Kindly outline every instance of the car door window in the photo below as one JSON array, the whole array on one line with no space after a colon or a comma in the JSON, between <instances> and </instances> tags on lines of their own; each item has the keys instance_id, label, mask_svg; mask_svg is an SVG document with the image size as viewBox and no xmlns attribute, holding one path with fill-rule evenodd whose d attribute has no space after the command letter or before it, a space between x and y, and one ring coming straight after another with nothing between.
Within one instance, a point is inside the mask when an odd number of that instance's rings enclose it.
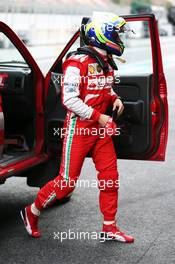
<instances>
[{"instance_id":1,"label":"car door window","mask_svg":"<svg viewBox=\"0 0 175 264\"><path fill-rule=\"evenodd\" d=\"M4 33L0 32L0 63L11 62L16 62L26 63L24 59L14 45Z\"/></svg>"},{"instance_id":2,"label":"car door window","mask_svg":"<svg viewBox=\"0 0 175 264\"><path fill-rule=\"evenodd\" d=\"M149 74L153 72L152 64L152 57L151 42L148 21L135 21L133 22L128 22L128 23L130 27L134 32L134 33L125 34L121 35L121 38L125 45L125 51L123 55L123 56L126 61L126 63L120 63L116 58L115 60L118 66L118 72L119 76L122 75L136 75Z\"/></svg>"}]
</instances>

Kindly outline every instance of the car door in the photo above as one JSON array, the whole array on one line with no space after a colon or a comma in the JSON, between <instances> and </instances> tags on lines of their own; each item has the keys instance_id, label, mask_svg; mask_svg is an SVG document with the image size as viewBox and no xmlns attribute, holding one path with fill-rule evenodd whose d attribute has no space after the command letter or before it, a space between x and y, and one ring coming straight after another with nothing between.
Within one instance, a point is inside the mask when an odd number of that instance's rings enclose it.
<instances>
[{"instance_id":1,"label":"car door","mask_svg":"<svg viewBox=\"0 0 175 264\"><path fill-rule=\"evenodd\" d=\"M123 40L125 47L126 64L122 65L117 61L119 70L116 74L115 83L113 88L115 92L123 98L125 109L122 117L118 119L118 127L121 134L113 138L118 158L127 159L158 160L162 162L165 158L168 132L168 115L167 92L166 82L163 69L160 44L158 32L157 22L154 15L130 15L124 17L136 34L126 36ZM50 146L57 148L56 141L59 145L61 141L61 135L59 129L62 127L66 112L61 103L61 91L62 62L65 60L67 53L75 49L81 42L79 38L80 32L77 31L60 55L51 68L46 77L46 125L46 137ZM112 115L112 111L110 108L107 112Z\"/></svg>"},{"instance_id":2,"label":"car door","mask_svg":"<svg viewBox=\"0 0 175 264\"><path fill-rule=\"evenodd\" d=\"M1 178L9 176L38 164L46 160L46 156L43 151L44 141L44 77L35 61L24 44L9 26L2 22L0 22L0 101L0 174ZM20 133L24 129L25 137L27 130L28 150L23 151L17 150L12 151L12 144L18 140L16 137L21 136ZM11 137L15 135L14 139ZM9 130L10 132L10 139L9 136ZM8 152L7 149L7 144L8 146Z\"/></svg>"},{"instance_id":3,"label":"car door","mask_svg":"<svg viewBox=\"0 0 175 264\"><path fill-rule=\"evenodd\" d=\"M161 51L157 22L154 15L137 15L133 16L124 16L129 25L136 33L126 40L126 58L127 62L124 66L119 65L120 67L118 74L119 83L114 86L114 91L124 99L125 109L123 116L118 121L121 132L120 136L114 138L114 143L120 158L155 160L163 161L165 159L168 131L168 114L167 91L166 81L163 70Z\"/></svg>"}]
</instances>

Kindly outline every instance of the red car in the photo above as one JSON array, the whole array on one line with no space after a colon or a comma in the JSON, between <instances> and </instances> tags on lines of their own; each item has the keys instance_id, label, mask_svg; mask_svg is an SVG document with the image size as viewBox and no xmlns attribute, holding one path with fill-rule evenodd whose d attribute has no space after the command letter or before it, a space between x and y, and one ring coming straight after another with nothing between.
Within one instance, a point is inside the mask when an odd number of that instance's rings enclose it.
<instances>
[{"instance_id":1,"label":"red car","mask_svg":"<svg viewBox=\"0 0 175 264\"><path fill-rule=\"evenodd\" d=\"M81 37L80 31L77 31L56 60L45 77L23 42L17 36L5 23L0 22L0 30L13 44L24 59L26 63L19 62L8 58L8 49L6 53L7 60L3 60L0 54L0 183L4 183L7 178L13 176L23 176L27 177L27 182L29 186L36 186L40 187L58 174L60 160L61 156L62 139L57 131L62 127L66 112L61 103L60 83L60 79L62 75L62 62L73 47L75 42ZM137 23L147 23L150 37L145 39L136 37L126 41L126 55L130 53L128 64L121 66L120 81L114 85L114 90L124 99L125 109L123 116L118 121L118 125L120 129L120 136L114 137L114 143L116 147L118 158L125 159L151 160L164 161L167 143L168 127L168 115L167 92L166 81L164 76L157 23L154 15L135 15L123 16L134 28ZM109 114L113 113L109 108Z\"/></svg>"}]
</instances>

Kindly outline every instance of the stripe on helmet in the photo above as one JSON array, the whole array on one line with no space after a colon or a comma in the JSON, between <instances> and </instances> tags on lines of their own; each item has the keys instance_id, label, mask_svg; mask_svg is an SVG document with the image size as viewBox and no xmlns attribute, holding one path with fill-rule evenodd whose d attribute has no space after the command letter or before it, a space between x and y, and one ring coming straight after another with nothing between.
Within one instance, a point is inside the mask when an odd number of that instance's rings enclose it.
<instances>
[{"instance_id":1,"label":"stripe on helmet","mask_svg":"<svg viewBox=\"0 0 175 264\"><path fill-rule=\"evenodd\" d=\"M117 21L120 17L117 15L111 18L112 23L113 22Z\"/></svg>"},{"instance_id":2,"label":"stripe on helmet","mask_svg":"<svg viewBox=\"0 0 175 264\"><path fill-rule=\"evenodd\" d=\"M109 42L110 43L114 43L110 40L103 34L101 29L99 29L99 34L101 38L103 41L103 43Z\"/></svg>"},{"instance_id":3,"label":"stripe on helmet","mask_svg":"<svg viewBox=\"0 0 175 264\"><path fill-rule=\"evenodd\" d=\"M102 32L100 28L96 26L94 29L95 29L96 36L101 43L106 43L105 37Z\"/></svg>"},{"instance_id":4,"label":"stripe on helmet","mask_svg":"<svg viewBox=\"0 0 175 264\"><path fill-rule=\"evenodd\" d=\"M121 28L124 24L125 26L126 22L124 20L120 22L117 26L119 28Z\"/></svg>"},{"instance_id":5,"label":"stripe on helmet","mask_svg":"<svg viewBox=\"0 0 175 264\"><path fill-rule=\"evenodd\" d=\"M91 27L95 27L94 22L90 22L90 23L86 25L85 35L86 33L87 35L87 33L90 29Z\"/></svg>"},{"instance_id":6,"label":"stripe on helmet","mask_svg":"<svg viewBox=\"0 0 175 264\"><path fill-rule=\"evenodd\" d=\"M107 42L106 45L111 48L119 50L121 53L122 51L122 49L119 45L112 43Z\"/></svg>"}]
</instances>

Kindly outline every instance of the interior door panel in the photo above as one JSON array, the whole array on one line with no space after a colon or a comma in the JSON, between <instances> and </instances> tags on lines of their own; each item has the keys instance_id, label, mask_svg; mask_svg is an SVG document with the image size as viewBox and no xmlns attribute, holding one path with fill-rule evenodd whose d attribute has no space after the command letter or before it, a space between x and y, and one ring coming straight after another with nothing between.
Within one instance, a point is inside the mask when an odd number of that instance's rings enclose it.
<instances>
[{"instance_id":1,"label":"interior door panel","mask_svg":"<svg viewBox=\"0 0 175 264\"><path fill-rule=\"evenodd\" d=\"M0 94L2 99L2 107L3 111L5 128L4 132L5 139L16 138L18 134L24 137L29 147L32 147L34 143L35 125L34 126L36 116L35 101L35 91L33 87L34 85L33 76L30 68L6 66L4 67L0 66L0 76L6 76L4 83L0 90Z\"/></svg>"},{"instance_id":2,"label":"interior door panel","mask_svg":"<svg viewBox=\"0 0 175 264\"><path fill-rule=\"evenodd\" d=\"M151 100L151 89L152 75L139 76L120 77L120 83L113 87L114 91L123 98L125 108L124 112L122 116L118 121L118 127L120 127L120 135L115 137L114 138L114 143L116 143L117 155L121 158L127 154L129 158L139 158L139 155L143 154L147 152L151 145L151 112L150 108Z\"/></svg>"},{"instance_id":3,"label":"interior door panel","mask_svg":"<svg viewBox=\"0 0 175 264\"><path fill-rule=\"evenodd\" d=\"M63 106L61 100L61 82L62 74L54 73L52 71L49 86L48 93L46 101L45 110L46 108L45 115L45 135L46 143L49 149L51 149L57 152L61 147L62 142L61 135L60 133L63 126L66 115L66 110Z\"/></svg>"},{"instance_id":4,"label":"interior door panel","mask_svg":"<svg viewBox=\"0 0 175 264\"><path fill-rule=\"evenodd\" d=\"M20 133L22 136L25 135L29 148L35 149L35 154L40 154L43 152L44 140L44 112L43 108L44 100L44 77L40 69L23 42L14 32L10 27L1 21L0 22L0 33L9 45L8 51L6 48L1 48L1 61L0 74L4 73L8 75L5 82L5 86L1 87L2 102L5 121L5 134L13 134ZM25 129L24 133L20 132Z\"/></svg>"},{"instance_id":5,"label":"interior door panel","mask_svg":"<svg viewBox=\"0 0 175 264\"><path fill-rule=\"evenodd\" d=\"M33 117L34 111L35 110L34 105L35 101L34 92L32 88L33 84L33 79L30 68L19 68L7 67L5 68L0 68L0 75L2 74L6 74L7 78L6 79L3 87L0 92L2 96L4 113L9 116L9 114L12 118L14 116L17 118L21 120L24 115L24 121L28 115ZM23 109L23 111L20 110Z\"/></svg>"}]
</instances>

